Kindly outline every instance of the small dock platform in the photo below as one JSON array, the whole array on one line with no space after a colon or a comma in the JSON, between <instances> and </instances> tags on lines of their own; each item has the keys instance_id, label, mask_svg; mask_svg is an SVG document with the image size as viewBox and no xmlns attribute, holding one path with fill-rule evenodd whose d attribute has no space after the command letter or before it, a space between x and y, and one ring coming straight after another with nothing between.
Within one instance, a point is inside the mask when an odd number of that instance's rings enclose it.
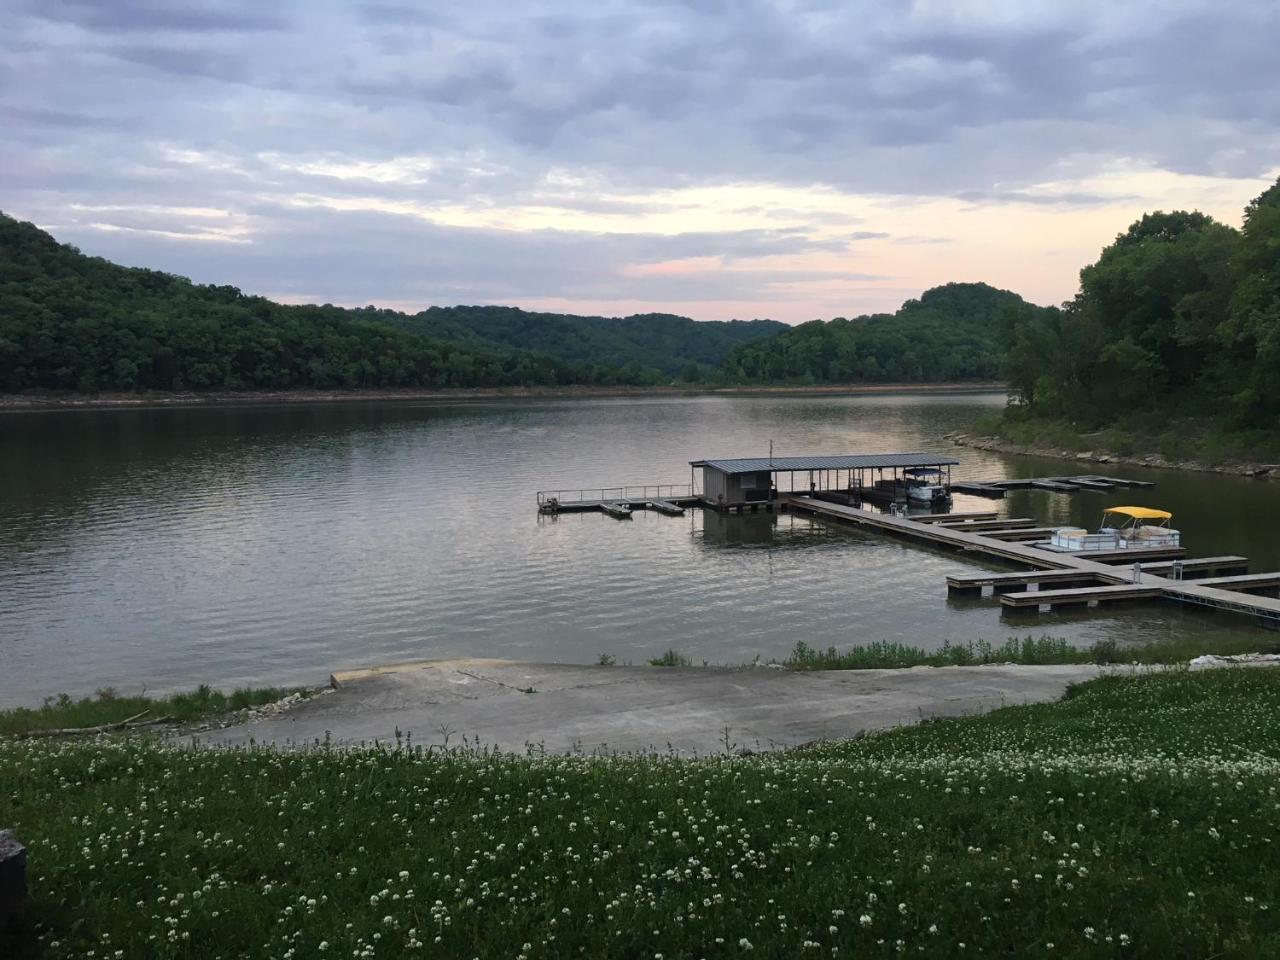
<instances>
[{"instance_id":1,"label":"small dock platform","mask_svg":"<svg viewBox=\"0 0 1280 960\"><path fill-rule=\"evenodd\" d=\"M998 513L994 511L973 512L936 513L926 514L910 514L912 520L924 523L950 523L994 521L998 519Z\"/></svg>"},{"instance_id":2,"label":"small dock platform","mask_svg":"<svg viewBox=\"0 0 1280 960\"><path fill-rule=\"evenodd\" d=\"M1126 601L1160 599L1164 593L1159 585L1138 583L1029 591L1003 594L1000 598L1003 613L1036 613L1043 605L1052 610L1066 607L1098 605Z\"/></svg>"},{"instance_id":3,"label":"small dock platform","mask_svg":"<svg viewBox=\"0 0 1280 960\"><path fill-rule=\"evenodd\" d=\"M618 519L630 519L634 510L652 510L670 516L683 516L687 507L700 504L701 499L688 484L657 484L659 485L589 489L564 489L539 491L537 496L538 512L544 515L557 515L562 513L599 512Z\"/></svg>"},{"instance_id":4,"label":"small dock platform","mask_svg":"<svg viewBox=\"0 0 1280 960\"><path fill-rule=\"evenodd\" d=\"M1061 570L1031 570L1009 573L990 572L986 573L950 575L946 579L949 595L957 597L980 597L985 589L997 594L1027 590L1032 585L1048 586L1052 588L1081 587L1130 579L1132 571L1116 566L1110 573L1083 573L1075 569ZM1213 585L1214 581L1208 578L1216 576L1227 582L1247 573L1248 559L1239 555L1182 560L1183 580L1195 579L1199 583ZM1173 572L1173 562L1159 562L1142 564L1142 573L1168 578ZM1261 576L1265 585L1270 586L1269 578L1275 577L1280 586L1280 575L1265 574Z\"/></svg>"},{"instance_id":5,"label":"small dock platform","mask_svg":"<svg viewBox=\"0 0 1280 960\"><path fill-rule=\"evenodd\" d=\"M1033 527L1036 522L1033 518L1018 517L1014 518L997 519L993 519L967 520L954 522L944 521L938 521L939 525L947 528L975 532L985 532Z\"/></svg>"},{"instance_id":6,"label":"small dock platform","mask_svg":"<svg viewBox=\"0 0 1280 960\"><path fill-rule=\"evenodd\" d=\"M967 481L955 481L949 485L950 492L966 494L994 499L1003 499L1010 490L1035 489L1065 493L1082 491L1105 492L1119 487L1130 488L1148 488L1154 486L1153 482L1093 475L1076 476L1065 476Z\"/></svg>"},{"instance_id":7,"label":"small dock platform","mask_svg":"<svg viewBox=\"0 0 1280 960\"><path fill-rule=\"evenodd\" d=\"M1208 587L1216 587L1253 594L1259 593L1271 596L1280 596L1280 573L1260 573L1204 578L1196 581L1197 585Z\"/></svg>"}]
</instances>

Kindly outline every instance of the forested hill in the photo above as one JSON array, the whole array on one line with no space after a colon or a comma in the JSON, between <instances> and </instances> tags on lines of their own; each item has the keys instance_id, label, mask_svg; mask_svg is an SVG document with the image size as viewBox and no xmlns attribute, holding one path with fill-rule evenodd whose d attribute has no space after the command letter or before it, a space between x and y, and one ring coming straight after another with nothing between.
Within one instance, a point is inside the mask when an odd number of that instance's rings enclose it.
<instances>
[{"instance_id":1,"label":"forested hill","mask_svg":"<svg viewBox=\"0 0 1280 960\"><path fill-rule=\"evenodd\" d=\"M1001 318L1016 310L1037 314L1042 311L1015 294L980 283L952 283L926 291L919 299L907 301L896 313L808 322L770 339L738 347L726 358L725 371L730 378L744 382L798 383L911 382L950 382L999 379L1001 368Z\"/></svg>"},{"instance_id":2,"label":"forested hill","mask_svg":"<svg viewBox=\"0 0 1280 960\"><path fill-rule=\"evenodd\" d=\"M205 286L159 271L123 267L63 245L37 227L0 214L0 391L48 390L189 390L320 389L399 386L440 387L667 383L676 375L693 380L712 373L733 345L784 327L770 321L706 323L671 316L633 317L624 320L529 313L511 308L435 308L413 317L387 310L283 305L224 286Z\"/></svg>"},{"instance_id":3,"label":"forested hill","mask_svg":"<svg viewBox=\"0 0 1280 960\"><path fill-rule=\"evenodd\" d=\"M509 307L435 307L414 315L372 308L284 305L225 286L202 285L159 271L123 267L64 245L36 227L0 214L0 392L40 389L73 391L327 389L398 387L555 386L576 384L912 382L994 379L999 371L995 316L1003 307L1038 311L1013 294L981 284L952 284L931 290L893 314L790 327L771 321L700 322L659 313L616 319L529 312Z\"/></svg>"},{"instance_id":4,"label":"forested hill","mask_svg":"<svg viewBox=\"0 0 1280 960\"><path fill-rule=\"evenodd\" d=\"M774 335L789 328L780 322L768 320L698 321L668 314L641 314L620 319L533 312L502 306L434 307L412 316L395 315L387 321L412 333L503 349L519 348L545 353L566 361L617 367L635 366L656 369L669 376L678 376L686 380L702 379L716 369L735 346Z\"/></svg>"},{"instance_id":5,"label":"forested hill","mask_svg":"<svg viewBox=\"0 0 1280 960\"><path fill-rule=\"evenodd\" d=\"M1176 418L1212 419L1218 438L1224 428L1256 431L1255 439L1276 449L1280 418L1280 180L1247 206L1241 231L1197 212L1157 212L1143 216L1081 271L1079 294L1061 310L1021 317L1008 329L1006 373L1018 405L1010 415L1065 421L1075 429L1117 424L1152 437L1170 429L1186 431Z\"/></svg>"}]
</instances>

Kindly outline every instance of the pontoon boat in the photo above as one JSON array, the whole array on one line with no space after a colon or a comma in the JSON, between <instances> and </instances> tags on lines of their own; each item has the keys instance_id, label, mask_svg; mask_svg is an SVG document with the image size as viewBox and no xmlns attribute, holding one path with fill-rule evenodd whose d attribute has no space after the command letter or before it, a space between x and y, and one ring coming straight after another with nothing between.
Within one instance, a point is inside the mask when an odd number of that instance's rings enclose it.
<instances>
[{"instance_id":1,"label":"pontoon boat","mask_svg":"<svg viewBox=\"0 0 1280 960\"><path fill-rule=\"evenodd\" d=\"M1049 544L1051 549L1067 552L1085 552L1095 550L1117 550L1180 546L1180 532L1168 526L1173 515L1166 511L1144 507L1118 506L1104 510L1102 525L1097 533L1090 533L1085 529L1068 527L1055 529Z\"/></svg>"}]
</instances>

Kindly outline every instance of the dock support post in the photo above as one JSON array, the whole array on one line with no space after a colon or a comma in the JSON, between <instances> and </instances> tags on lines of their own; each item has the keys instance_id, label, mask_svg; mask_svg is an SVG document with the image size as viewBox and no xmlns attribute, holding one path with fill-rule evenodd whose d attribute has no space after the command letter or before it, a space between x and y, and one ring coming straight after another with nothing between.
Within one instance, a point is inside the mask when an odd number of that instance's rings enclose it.
<instances>
[{"instance_id":1,"label":"dock support post","mask_svg":"<svg viewBox=\"0 0 1280 960\"><path fill-rule=\"evenodd\" d=\"M992 585L993 595L997 595L1005 593L1022 592L1029 589L1029 583L997 583Z\"/></svg>"}]
</instances>

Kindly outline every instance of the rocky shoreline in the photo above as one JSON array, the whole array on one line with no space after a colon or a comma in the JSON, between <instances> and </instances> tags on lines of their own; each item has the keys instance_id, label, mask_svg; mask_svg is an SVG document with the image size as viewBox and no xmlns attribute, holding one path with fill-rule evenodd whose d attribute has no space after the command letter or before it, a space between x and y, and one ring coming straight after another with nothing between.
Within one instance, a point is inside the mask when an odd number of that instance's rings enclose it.
<instances>
[{"instance_id":1,"label":"rocky shoreline","mask_svg":"<svg viewBox=\"0 0 1280 960\"><path fill-rule=\"evenodd\" d=\"M584 398L779 395L834 396L892 393L988 393L1005 389L1001 383L965 382L961 383L883 384L833 384L806 386L740 386L702 387L695 385L638 386L572 386L465 388L389 388L338 390L309 390L115 393L83 394L56 392L35 392L20 394L0 394L0 412L84 409L116 409L251 405L309 404L399 401L447 401Z\"/></svg>"},{"instance_id":2,"label":"rocky shoreline","mask_svg":"<svg viewBox=\"0 0 1280 960\"><path fill-rule=\"evenodd\" d=\"M1192 460L1181 461L1168 459L1158 454L1134 455L1127 456L1105 451L1075 451L1059 448L1017 443L997 436L973 436L962 433L948 433L943 437L956 445L984 451L1102 464L1121 464L1163 469L1172 469L1245 476L1259 479L1280 481L1280 464L1243 462L1239 463L1209 464Z\"/></svg>"}]
</instances>

